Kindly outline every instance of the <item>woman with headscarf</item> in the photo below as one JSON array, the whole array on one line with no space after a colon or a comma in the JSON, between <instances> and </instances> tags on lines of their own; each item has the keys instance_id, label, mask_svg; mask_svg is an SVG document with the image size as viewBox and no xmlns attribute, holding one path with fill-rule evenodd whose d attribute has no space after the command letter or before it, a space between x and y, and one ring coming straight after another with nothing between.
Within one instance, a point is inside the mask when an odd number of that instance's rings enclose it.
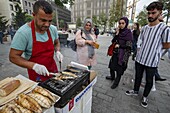
<instances>
[{"instance_id":1,"label":"woman with headscarf","mask_svg":"<svg viewBox=\"0 0 170 113\"><path fill-rule=\"evenodd\" d=\"M92 31L92 20L90 19L85 19L83 29L78 31L77 30L76 36L77 52L78 63L79 62L81 64L88 66L89 69L91 69L91 67L97 63L96 60L95 50L96 38L95 34Z\"/></svg>"},{"instance_id":2,"label":"woman with headscarf","mask_svg":"<svg viewBox=\"0 0 170 113\"><path fill-rule=\"evenodd\" d=\"M116 42L115 48L113 52L113 55L110 60L109 66L110 70L110 75L112 76L107 76L106 79L108 79L115 80L111 87L113 89L115 89L118 85L120 81L121 77L124 73L125 69L126 70L128 62L129 57L131 53L132 43L132 34L131 30L127 28L128 26L129 21L127 17L122 17L119 21L119 25L115 36L112 40L112 43L114 43ZM115 78L115 70L117 75Z\"/></svg>"},{"instance_id":3,"label":"woman with headscarf","mask_svg":"<svg viewBox=\"0 0 170 113\"><path fill-rule=\"evenodd\" d=\"M134 26L133 35L133 51L132 60L135 60L136 55L137 51L137 42L139 34L140 34L139 23L134 23L133 28Z\"/></svg>"}]
</instances>

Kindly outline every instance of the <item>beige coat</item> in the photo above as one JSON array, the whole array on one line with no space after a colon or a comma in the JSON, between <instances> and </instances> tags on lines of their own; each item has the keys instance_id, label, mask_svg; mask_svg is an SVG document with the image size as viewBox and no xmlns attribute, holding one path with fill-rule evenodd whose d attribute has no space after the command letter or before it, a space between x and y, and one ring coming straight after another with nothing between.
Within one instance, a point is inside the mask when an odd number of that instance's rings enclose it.
<instances>
[{"instance_id":1,"label":"beige coat","mask_svg":"<svg viewBox=\"0 0 170 113\"><path fill-rule=\"evenodd\" d=\"M83 37L86 38L86 36L83 32L81 37L81 30L79 30L78 32L77 30L76 36L77 50L77 54L78 62L81 64L88 66L92 66L97 64L96 59L96 52L94 55L92 59L88 58L88 47L86 43L85 45L85 39L81 38ZM92 37L94 42L96 42L96 37L94 33L90 35L92 36L90 37Z\"/></svg>"}]
</instances>

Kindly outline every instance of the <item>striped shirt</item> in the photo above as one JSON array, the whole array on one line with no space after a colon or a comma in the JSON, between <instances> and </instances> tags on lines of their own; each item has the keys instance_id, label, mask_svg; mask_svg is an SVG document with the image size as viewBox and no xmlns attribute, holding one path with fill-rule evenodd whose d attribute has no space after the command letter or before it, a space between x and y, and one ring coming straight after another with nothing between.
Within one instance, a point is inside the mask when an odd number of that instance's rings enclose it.
<instances>
[{"instance_id":1,"label":"striped shirt","mask_svg":"<svg viewBox=\"0 0 170 113\"><path fill-rule=\"evenodd\" d=\"M136 57L136 61L141 64L150 67L157 67L160 59L162 55L161 56L162 52L161 53L163 45L162 43L165 43L170 42L170 28L163 23L162 22L154 26L151 26L147 25L143 27L139 36L138 41L138 45L137 43L138 48L140 48L137 53Z\"/></svg>"}]
</instances>

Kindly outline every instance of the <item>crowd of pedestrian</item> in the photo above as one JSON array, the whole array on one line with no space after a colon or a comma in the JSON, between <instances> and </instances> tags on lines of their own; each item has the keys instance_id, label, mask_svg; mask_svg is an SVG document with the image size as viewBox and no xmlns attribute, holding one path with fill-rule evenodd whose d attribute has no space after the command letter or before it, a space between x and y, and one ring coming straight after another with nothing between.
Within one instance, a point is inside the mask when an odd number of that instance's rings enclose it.
<instances>
[{"instance_id":1,"label":"crowd of pedestrian","mask_svg":"<svg viewBox=\"0 0 170 113\"><path fill-rule=\"evenodd\" d=\"M170 28L166 26L163 22L160 22L159 18L162 14L163 4L160 2L153 2L147 6L148 24L144 26L140 29L139 23L134 23L133 31L128 29L129 21L127 17L123 17L119 19L118 23L118 27L112 41L115 45L113 52L113 56L111 56L109 64L110 76L106 76L106 80L107 79L114 81L110 88L114 89L118 87L120 80L128 66L128 61L132 51L133 53L132 58L135 62L135 81L133 89L125 92L126 95L132 95L136 96L138 95L144 72L146 73L146 82L142 98L141 104L144 108L148 106L148 96L150 92L153 85L153 79L158 73L158 65L161 58L163 53L164 54L168 51L170 57ZM15 64L22 67L27 68L29 77L31 80L40 82L52 77L48 72L58 72L57 66L55 62L53 56L55 55L60 63L62 62L63 56L60 51L60 43L58 37L57 28L51 24L53 11L51 6L48 2L44 1L36 1L33 7L33 20L29 23L27 23L20 27L16 33L12 27L11 27L9 32L11 36L12 41L11 46L9 57L10 61ZM92 19L88 18L84 20L83 29L77 31L75 39L77 46L77 51L76 49L78 63L80 63L88 67L89 70L95 65L97 64L96 57L96 52L95 52L98 47L97 40L99 34L99 30L97 26L93 27ZM0 40L3 44L2 39L3 35L0 30ZM159 77L155 80L163 80ZM21 56L24 52L25 57ZM163 48L165 52L163 52Z\"/></svg>"},{"instance_id":2,"label":"crowd of pedestrian","mask_svg":"<svg viewBox=\"0 0 170 113\"><path fill-rule=\"evenodd\" d=\"M153 86L153 80L159 81L163 81L167 79L162 79L158 73L158 65L160 60L162 56L163 51L165 50L164 54L169 50L170 46L170 28L165 25L160 19L162 14L163 4L160 2L153 2L148 5L146 9L148 12L148 24L144 26L143 25L140 31L139 27L139 23L134 23L134 30L132 31L133 35L133 41L131 40L130 36L120 31L125 31L125 29L127 29L128 22L124 20L124 21L119 20L119 26L118 26L120 30L117 30L116 36L113 38L112 43L116 42L119 46L116 44L115 48L113 52L113 56L111 57L109 65L110 71L110 76L106 76L106 79L114 80L113 85L110 87L113 89L117 87L119 83L120 79L123 74L123 73L127 67L128 66L124 64L125 60L126 59L128 62L128 57L130 55L125 53L129 51L129 50L133 52L132 58L135 62L135 78L134 89L125 92L126 95L131 95L136 96L138 95L144 73L145 72L146 77L146 81L142 98L141 104L144 108L148 106L148 98L147 98ZM128 47L127 43L128 41L132 41L133 45ZM125 24L125 27L121 27L121 24ZM127 59L125 57L124 57L126 55ZM115 76L115 72L116 70L116 74ZM124 36L123 38L121 37ZM155 75L155 80L154 78Z\"/></svg>"},{"instance_id":3,"label":"crowd of pedestrian","mask_svg":"<svg viewBox=\"0 0 170 113\"><path fill-rule=\"evenodd\" d=\"M7 30L6 28L6 31L0 30L0 43L3 44L4 44L5 37L6 38L9 36L11 39L12 41L14 34L15 36L16 29L15 31L14 27L10 26Z\"/></svg>"}]
</instances>

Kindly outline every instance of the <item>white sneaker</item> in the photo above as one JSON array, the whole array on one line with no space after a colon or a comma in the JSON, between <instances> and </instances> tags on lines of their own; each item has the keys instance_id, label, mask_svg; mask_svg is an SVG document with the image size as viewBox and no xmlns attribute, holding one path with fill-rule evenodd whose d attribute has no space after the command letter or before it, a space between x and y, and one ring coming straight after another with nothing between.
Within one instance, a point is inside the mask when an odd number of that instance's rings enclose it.
<instances>
[{"instance_id":1,"label":"white sneaker","mask_svg":"<svg viewBox=\"0 0 170 113\"><path fill-rule=\"evenodd\" d=\"M129 90L131 91L126 91L125 94L129 96L129 95L138 96L138 92L133 90Z\"/></svg>"},{"instance_id":2,"label":"white sneaker","mask_svg":"<svg viewBox=\"0 0 170 113\"><path fill-rule=\"evenodd\" d=\"M145 97L144 96L141 103L142 107L146 108L148 105L147 101L148 103L148 99Z\"/></svg>"}]
</instances>

